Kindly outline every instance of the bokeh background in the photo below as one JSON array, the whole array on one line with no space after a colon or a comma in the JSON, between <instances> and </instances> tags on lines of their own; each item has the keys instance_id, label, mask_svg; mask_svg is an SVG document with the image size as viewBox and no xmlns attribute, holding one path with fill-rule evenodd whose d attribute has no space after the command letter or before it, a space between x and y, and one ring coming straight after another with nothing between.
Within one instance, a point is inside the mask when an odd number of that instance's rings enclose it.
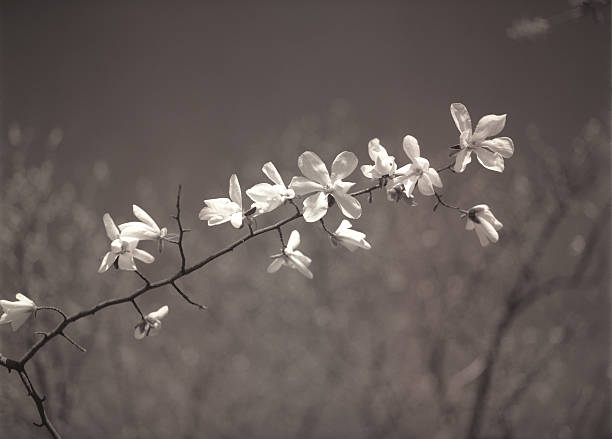
<instances>
[{"instance_id":1,"label":"bokeh background","mask_svg":"<svg viewBox=\"0 0 612 439\"><path fill-rule=\"evenodd\" d=\"M135 202L172 230L177 184L182 183L187 262L195 262L244 235L227 225L210 228L196 218L204 199L226 196L229 176L237 172L244 189L265 180L260 166L272 159L287 182L297 173L297 155L313 149L328 163L342 150L350 149L366 164L368 140L376 136L404 164L401 137L410 133L419 139L423 155L439 168L449 163L447 147L459 142L448 104L465 102L475 121L486 113L509 114L504 135L513 137L517 151L501 176L472 163L463 175L443 174L445 198L465 207L487 202L504 225L499 243L483 249L454 212L442 208L432 213L433 200L417 195L418 206L391 204L378 192L354 226L366 233L373 249L354 253L332 248L320 225L295 224L303 236L301 249L313 258L311 282L290 269L267 275L268 256L280 249L276 235L264 235L180 282L186 292L209 308L199 312L168 289L153 291L138 302L147 313L166 303L171 309L160 335L136 342L132 334L139 317L129 305L109 309L70 327L70 335L89 349L84 355L62 340L53 341L30 364L32 378L48 397L49 414L65 437L351 438L610 438L609 200L610 196L610 6L593 15L565 1L481 1L455 2L361 1L307 2L132 2L4 1L1 21L0 271L3 299L22 291L39 304L57 305L70 314L106 299L126 295L142 283L133 272L95 273L108 244L101 218L108 211L118 223L131 220L131 204ZM0 429L3 437L43 437L46 433L31 426L37 415L16 374L3 374L0 389ZM37 339L33 331L52 328L57 316L40 313L17 333L0 326L0 353L17 358ZM548 30L534 38L510 38L513 21L532 17L554 17ZM141 271L154 281L176 271L179 253L171 246ZM257 221L262 226L293 212L290 206ZM341 218L333 208L327 223L334 228ZM352 178L361 188L367 183L358 171Z\"/></svg>"}]
</instances>

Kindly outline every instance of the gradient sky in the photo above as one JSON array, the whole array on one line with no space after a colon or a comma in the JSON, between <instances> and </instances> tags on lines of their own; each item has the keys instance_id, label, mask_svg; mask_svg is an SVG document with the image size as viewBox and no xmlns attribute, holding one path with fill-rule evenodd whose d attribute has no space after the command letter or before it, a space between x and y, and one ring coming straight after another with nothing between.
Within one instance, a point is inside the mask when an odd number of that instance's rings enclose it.
<instances>
[{"instance_id":1,"label":"gradient sky","mask_svg":"<svg viewBox=\"0 0 612 439\"><path fill-rule=\"evenodd\" d=\"M126 2L8 1L2 5L2 69L3 123L16 122L44 133L56 125L64 130L64 141L58 153L66 178L71 178L70 169L81 166L89 170L96 159L108 161L117 191L136 177L145 177L160 185L177 183L164 180L168 170L179 171L194 189L211 183L208 175L227 175L274 159L276 151L263 149L259 164L240 163L240 152L280 136L289 123L305 115L325 112L336 97L350 103L352 117L359 129L359 144L338 146L338 150L323 154L327 159L347 146L365 159L367 141L375 136L398 149L402 136L411 132L425 145L447 146L457 135L448 110L450 102L463 101L476 119L486 113L509 113L506 135L514 137L518 152L528 124L535 123L549 143L566 147L591 116L608 118L610 74L610 19L601 25L585 19L553 28L552 34L534 41L513 41L506 36L506 29L516 18L551 15L568 7L567 1L479 1L460 2L358 1L167 2L135 1ZM317 150L316 144L302 147Z\"/></svg>"}]
</instances>

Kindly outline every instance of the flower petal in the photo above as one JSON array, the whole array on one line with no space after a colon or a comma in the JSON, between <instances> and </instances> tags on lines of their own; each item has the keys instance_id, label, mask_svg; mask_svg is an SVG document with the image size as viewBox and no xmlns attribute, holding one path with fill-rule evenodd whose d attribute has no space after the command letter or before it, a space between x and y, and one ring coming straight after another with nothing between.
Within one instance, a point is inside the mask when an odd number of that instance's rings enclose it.
<instances>
[{"instance_id":1,"label":"flower petal","mask_svg":"<svg viewBox=\"0 0 612 439\"><path fill-rule=\"evenodd\" d=\"M429 178L429 174L425 173L423 174L422 174L418 180L418 187L421 194L428 196L434 195L435 192L432 185L431 179Z\"/></svg>"},{"instance_id":2,"label":"flower petal","mask_svg":"<svg viewBox=\"0 0 612 439\"><path fill-rule=\"evenodd\" d=\"M145 251L137 248L136 248L132 250L132 251L134 258L135 258L143 262L148 264L153 263L155 259L152 255Z\"/></svg>"},{"instance_id":3,"label":"flower petal","mask_svg":"<svg viewBox=\"0 0 612 439\"><path fill-rule=\"evenodd\" d=\"M98 273L106 272L113 264L117 258L119 256L109 252L107 252L104 257L98 270Z\"/></svg>"},{"instance_id":4,"label":"flower petal","mask_svg":"<svg viewBox=\"0 0 612 439\"><path fill-rule=\"evenodd\" d=\"M342 179L348 176L354 171L358 164L358 159L356 155L352 152L348 151L343 151L335 158L332 164L332 168L331 181L334 182Z\"/></svg>"},{"instance_id":5,"label":"flower petal","mask_svg":"<svg viewBox=\"0 0 612 439\"><path fill-rule=\"evenodd\" d=\"M242 212L236 212L231 215L230 220L231 223L234 228L240 228L242 225L244 216Z\"/></svg>"},{"instance_id":6,"label":"flower petal","mask_svg":"<svg viewBox=\"0 0 612 439\"><path fill-rule=\"evenodd\" d=\"M309 279L313 279L313 275L312 273L307 267L304 263L303 259L294 255L290 255L288 256L294 268L300 272L302 274Z\"/></svg>"},{"instance_id":7,"label":"flower petal","mask_svg":"<svg viewBox=\"0 0 612 439\"><path fill-rule=\"evenodd\" d=\"M328 202L327 195L323 192L319 192L309 196L303 202L304 211L303 212L303 216L306 222L313 222L317 221L323 217L326 213L328 209Z\"/></svg>"},{"instance_id":8,"label":"flower petal","mask_svg":"<svg viewBox=\"0 0 612 439\"><path fill-rule=\"evenodd\" d=\"M362 210L361 206L358 200L354 197L348 194L337 191L332 192L335 199L343 214L348 217L353 219L357 219L361 216Z\"/></svg>"},{"instance_id":9,"label":"flower petal","mask_svg":"<svg viewBox=\"0 0 612 439\"><path fill-rule=\"evenodd\" d=\"M299 156L298 161L298 166L303 175L309 179L314 181L324 186L332 185L328 170L323 162L318 155L310 151L306 151Z\"/></svg>"},{"instance_id":10,"label":"flower petal","mask_svg":"<svg viewBox=\"0 0 612 439\"><path fill-rule=\"evenodd\" d=\"M513 156L514 150L514 145L512 139L508 137L500 137L492 139L483 141L481 144L482 147L485 147L499 154L504 158L509 158Z\"/></svg>"},{"instance_id":11,"label":"flower petal","mask_svg":"<svg viewBox=\"0 0 612 439\"><path fill-rule=\"evenodd\" d=\"M299 231L295 230L293 230L290 235L286 248L287 252L293 252L300 244L300 235Z\"/></svg>"},{"instance_id":12,"label":"flower petal","mask_svg":"<svg viewBox=\"0 0 612 439\"><path fill-rule=\"evenodd\" d=\"M489 240L487 234L487 233L481 224L475 224L475 231L479 239L481 246L485 247L489 245Z\"/></svg>"},{"instance_id":13,"label":"flower petal","mask_svg":"<svg viewBox=\"0 0 612 439\"><path fill-rule=\"evenodd\" d=\"M370 159L374 162L375 162L377 157L383 150L386 154L386 152L385 148L381 145L379 140L378 138L374 138L369 141L368 146L368 152Z\"/></svg>"},{"instance_id":14,"label":"flower petal","mask_svg":"<svg viewBox=\"0 0 612 439\"><path fill-rule=\"evenodd\" d=\"M267 272L270 273L274 273L278 271L284 264L284 259L280 257L276 258L274 258L267 268Z\"/></svg>"},{"instance_id":15,"label":"flower petal","mask_svg":"<svg viewBox=\"0 0 612 439\"><path fill-rule=\"evenodd\" d=\"M157 232L153 230L147 225L143 223L137 222L132 222L128 223L120 224L119 228L121 231L121 237L131 237L136 238L140 240L155 240L159 239L161 231L159 229Z\"/></svg>"},{"instance_id":16,"label":"flower petal","mask_svg":"<svg viewBox=\"0 0 612 439\"><path fill-rule=\"evenodd\" d=\"M265 175L272 181L276 184L284 187L285 186L281 176L272 162L268 162L263 165L262 170Z\"/></svg>"},{"instance_id":17,"label":"flower petal","mask_svg":"<svg viewBox=\"0 0 612 439\"><path fill-rule=\"evenodd\" d=\"M304 266L308 267L312 262L311 258L307 256L300 251L299 250L295 250L295 251L288 253L290 257L299 260Z\"/></svg>"},{"instance_id":18,"label":"flower petal","mask_svg":"<svg viewBox=\"0 0 612 439\"><path fill-rule=\"evenodd\" d=\"M32 312L18 312L20 313L15 313L10 316L10 323L13 331L17 331L25 322L32 314Z\"/></svg>"},{"instance_id":19,"label":"flower petal","mask_svg":"<svg viewBox=\"0 0 612 439\"><path fill-rule=\"evenodd\" d=\"M138 206L134 204L133 207L133 212L136 217L141 221L147 225L153 230L157 232L161 231L159 227L156 223L143 209Z\"/></svg>"},{"instance_id":20,"label":"flower petal","mask_svg":"<svg viewBox=\"0 0 612 439\"><path fill-rule=\"evenodd\" d=\"M133 255L129 253L124 253L126 254L120 254L119 257L119 268L122 270L132 271L136 271L137 267L135 265Z\"/></svg>"},{"instance_id":21,"label":"flower petal","mask_svg":"<svg viewBox=\"0 0 612 439\"><path fill-rule=\"evenodd\" d=\"M166 305L165 305L161 307L156 311L150 313L146 316L148 317L155 320L160 320L167 316L169 309L170 308Z\"/></svg>"},{"instance_id":22,"label":"flower petal","mask_svg":"<svg viewBox=\"0 0 612 439\"><path fill-rule=\"evenodd\" d=\"M495 171L499 172L503 172L504 168L504 160L502 156L497 153L488 150L483 148L477 148L475 151L479 162L486 168Z\"/></svg>"},{"instance_id":23,"label":"flower petal","mask_svg":"<svg viewBox=\"0 0 612 439\"><path fill-rule=\"evenodd\" d=\"M506 121L506 115L495 115L491 114L482 117L478 123L474 132L472 136L472 140L478 143L484 140L489 137L492 137L500 133L503 129L505 125Z\"/></svg>"},{"instance_id":24,"label":"flower petal","mask_svg":"<svg viewBox=\"0 0 612 439\"><path fill-rule=\"evenodd\" d=\"M431 181L434 186L439 187L443 187L443 185L438 173L434 168L428 168L427 172Z\"/></svg>"},{"instance_id":25,"label":"flower petal","mask_svg":"<svg viewBox=\"0 0 612 439\"><path fill-rule=\"evenodd\" d=\"M232 174L230 178L229 189L229 193L230 199L240 207L240 210L242 210L242 201L241 190L239 182L236 174Z\"/></svg>"},{"instance_id":26,"label":"flower petal","mask_svg":"<svg viewBox=\"0 0 612 439\"><path fill-rule=\"evenodd\" d=\"M17 300L25 303L33 307L35 307L36 306L34 302L22 293L17 293L16 296Z\"/></svg>"},{"instance_id":27,"label":"flower petal","mask_svg":"<svg viewBox=\"0 0 612 439\"><path fill-rule=\"evenodd\" d=\"M147 323L143 321L142 321L135 327L134 332L134 337L138 340L139 340L143 339L146 335L146 329Z\"/></svg>"},{"instance_id":28,"label":"flower petal","mask_svg":"<svg viewBox=\"0 0 612 439\"><path fill-rule=\"evenodd\" d=\"M472 150L465 148L460 150L456 156L455 163L453 169L455 172L460 173L464 171L466 167L471 161L471 156Z\"/></svg>"},{"instance_id":29,"label":"flower petal","mask_svg":"<svg viewBox=\"0 0 612 439\"><path fill-rule=\"evenodd\" d=\"M472 125L470 116L468 111L464 104L460 103L453 103L450 107L451 114L454 121L459 132L463 132L467 130L472 131Z\"/></svg>"},{"instance_id":30,"label":"flower petal","mask_svg":"<svg viewBox=\"0 0 612 439\"><path fill-rule=\"evenodd\" d=\"M107 213L106 212L103 216L103 221L106 231L106 233L109 239L112 240L118 239L120 235L120 233L111 216Z\"/></svg>"},{"instance_id":31,"label":"flower petal","mask_svg":"<svg viewBox=\"0 0 612 439\"><path fill-rule=\"evenodd\" d=\"M373 172L375 171L375 165L363 165L359 168L365 177L373 179L375 178L379 178L379 176Z\"/></svg>"},{"instance_id":32,"label":"flower petal","mask_svg":"<svg viewBox=\"0 0 612 439\"><path fill-rule=\"evenodd\" d=\"M406 135L403 140L403 148L406 154L412 162L415 162L416 158L420 156L420 148L418 142L416 138L410 135Z\"/></svg>"},{"instance_id":33,"label":"flower petal","mask_svg":"<svg viewBox=\"0 0 612 439\"><path fill-rule=\"evenodd\" d=\"M289 186L294 191L296 195L305 195L313 192L324 191L324 186L316 182L304 177L295 176L292 179Z\"/></svg>"}]
</instances>

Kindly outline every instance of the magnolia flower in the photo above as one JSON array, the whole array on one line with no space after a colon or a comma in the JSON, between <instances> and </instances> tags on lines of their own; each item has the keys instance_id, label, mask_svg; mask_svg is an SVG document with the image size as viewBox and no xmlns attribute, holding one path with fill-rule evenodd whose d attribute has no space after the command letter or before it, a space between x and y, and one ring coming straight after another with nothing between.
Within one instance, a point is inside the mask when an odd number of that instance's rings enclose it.
<instances>
[{"instance_id":1,"label":"magnolia flower","mask_svg":"<svg viewBox=\"0 0 612 439\"><path fill-rule=\"evenodd\" d=\"M414 136L406 135L403 140L403 148L406 154L412 162L412 164L408 164L396 170L397 177L393 180L393 185L403 184L405 187L405 192L408 197L411 197L416 184L422 194L428 196L436 194L433 186L442 187L442 182L436 170L429 167L429 161L420 156L420 148L417 140Z\"/></svg>"},{"instance_id":2,"label":"magnolia flower","mask_svg":"<svg viewBox=\"0 0 612 439\"><path fill-rule=\"evenodd\" d=\"M314 153L306 150L298 159L298 166L305 177L293 177L289 187L294 190L296 195L304 195L316 192L303 201L304 212L303 216L306 222L314 222L322 218L328 210L328 195L332 195L344 215L353 219L361 217L361 206L358 200L346 192L355 184L341 181L353 172L359 161L354 153L346 151L339 153L333 162L331 176L322 160Z\"/></svg>"},{"instance_id":3,"label":"magnolia flower","mask_svg":"<svg viewBox=\"0 0 612 439\"><path fill-rule=\"evenodd\" d=\"M139 324L135 326L134 335L135 338L140 340L149 335L154 336L158 333L161 328L162 323L161 320L167 315L169 310L168 306L164 305L156 311L147 314L144 318Z\"/></svg>"},{"instance_id":4,"label":"magnolia flower","mask_svg":"<svg viewBox=\"0 0 612 439\"><path fill-rule=\"evenodd\" d=\"M168 234L168 231L166 227L160 228L154 220L140 207L134 204L133 207L133 214L142 222L130 222L118 225L122 237L128 237L135 238L139 240L157 240L159 244L160 253L162 251L164 239L171 241L176 238L176 234Z\"/></svg>"},{"instance_id":5,"label":"magnolia flower","mask_svg":"<svg viewBox=\"0 0 612 439\"><path fill-rule=\"evenodd\" d=\"M480 242L483 247L488 245L491 242L496 243L499 238L498 232L503 226L503 224L497 220L491 211L488 205L482 204L473 207L468 211L466 229L469 230L475 230Z\"/></svg>"},{"instance_id":6,"label":"magnolia flower","mask_svg":"<svg viewBox=\"0 0 612 439\"><path fill-rule=\"evenodd\" d=\"M138 259L148 264L154 262L154 257L147 252L136 248L139 241L137 238L131 237L121 236L119 230L109 214L105 213L103 217L104 224L108 238L111 240L110 251L106 253L98 270L99 273L107 271L115 262L118 258L118 269L134 271L138 269L135 265L134 258Z\"/></svg>"},{"instance_id":7,"label":"magnolia flower","mask_svg":"<svg viewBox=\"0 0 612 439\"><path fill-rule=\"evenodd\" d=\"M508 137L501 137L485 140L489 137L493 137L502 131L505 125L506 119L506 115L487 115L481 118L478 123L475 130L472 133L472 125L470 116L466 107L460 103L453 103L450 108L453 119L460 133L460 143L453 170L460 173L464 171L466 167L471 161L471 153L475 152L478 160L485 168L499 172L503 172L504 168L504 158L511 158L514 152L514 145L512 139Z\"/></svg>"},{"instance_id":8,"label":"magnolia flower","mask_svg":"<svg viewBox=\"0 0 612 439\"><path fill-rule=\"evenodd\" d=\"M221 224L229 221L235 229L242 226L245 215L243 211L241 189L236 174L231 174L229 186L229 194L230 198L223 198L209 199L204 201L206 206L199 211L199 219L208 221L209 226Z\"/></svg>"},{"instance_id":9,"label":"magnolia flower","mask_svg":"<svg viewBox=\"0 0 612 439\"><path fill-rule=\"evenodd\" d=\"M375 138L368 143L368 152L370 157L375 164L373 165L362 165L361 168L362 173L368 178L375 179L379 179L385 176L392 176L395 172L397 168L394 156L389 156L385 148L380 143L379 139Z\"/></svg>"},{"instance_id":10,"label":"magnolia flower","mask_svg":"<svg viewBox=\"0 0 612 439\"><path fill-rule=\"evenodd\" d=\"M286 187L280 175L272 162L267 162L262 168L263 173L275 184L263 183L257 184L246 191L247 196L255 202L251 205L256 209L258 214L269 212L283 204L286 200L295 198L295 191Z\"/></svg>"},{"instance_id":11,"label":"magnolia flower","mask_svg":"<svg viewBox=\"0 0 612 439\"><path fill-rule=\"evenodd\" d=\"M16 294L17 301L0 300L0 306L3 310L3 313L0 317L0 324L5 324L10 323L13 331L17 331L36 310L36 306L34 302L23 294Z\"/></svg>"},{"instance_id":12,"label":"magnolia flower","mask_svg":"<svg viewBox=\"0 0 612 439\"><path fill-rule=\"evenodd\" d=\"M276 272L284 265L297 270L309 279L313 279L313 274L308 268L312 261L309 257L305 255L300 251L295 249L300 245L300 235L297 230L293 230L286 247L281 254L271 256L273 260L267 268L267 273L272 273Z\"/></svg>"},{"instance_id":13,"label":"magnolia flower","mask_svg":"<svg viewBox=\"0 0 612 439\"><path fill-rule=\"evenodd\" d=\"M342 245L352 252L359 248L368 250L372 247L365 239L366 235L363 233L352 229L352 225L348 220L344 219L340 224L331 239L333 246Z\"/></svg>"}]
</instances>

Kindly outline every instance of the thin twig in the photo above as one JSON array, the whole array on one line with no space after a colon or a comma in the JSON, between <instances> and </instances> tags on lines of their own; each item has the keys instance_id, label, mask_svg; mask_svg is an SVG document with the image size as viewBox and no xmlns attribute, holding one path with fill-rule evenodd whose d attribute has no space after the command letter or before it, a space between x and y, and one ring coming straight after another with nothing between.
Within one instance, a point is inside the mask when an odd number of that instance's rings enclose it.
<instances>
[{"instance_id":1,"label":"thin twig","mask_svg":"<svg viewBox=\"0 0 612 439\"><path fill-rule=\"evenodd\" d=\"M181 211L180 203L181 199L182 186L180 184L178 187L176 206L176 210L177 212L175 217L174 217L177 223L179 229L179 233L177 245L178 245L181 258L181 273L184 273L186 265L186 257L184 252L183 243L183 236L185 231L182 226L180 215Z\"/></svg>"},{"instance_id":2,"label":"thin twig","mask_svg":"<svg viewBox=\"0 0 612 439\"><path fill-rule=\"evenodd\" d=\"M37 312L40 310L48 310L53 311L59 314L63 317L64 320L67 320L68 318L66 314L60 309L56 307L52 306L37 306L35 312Z\"/></svg>"},{"instance_id":3,"label":"thin twig","mask_svg":"<svg viewBox=\"0 0 612 439\"><path fill-rule=\"evenodd\" d=\"M442 195L437 192L433 193L437 199L437 202L433 209L435 210L439 204L447 208L451 209L456 210L465 215L468 214L468 210L463 209L459 207L451 205L443 201L442 196Z\"/></svg>"},{"instance_id":4,"label":"thin twig","mask_svg":"<svg viewBox=\"0 0 612 439\"><path fill-rule=\"evenodd\" d=\"M75 341L63 332L59 334L74 346L82 352L87 352L87 350L82 346Z\"/></svg>"},{"instance_id":5,"label":"thin twig","mask_svg":"<svg viewBox=\"0 0 612 439\"><path fill-rule=\"evenodd\" d=\"M184 300L185 300L192 305L196 306L200 309L205 310L207 309L207 307L196 302L195 302L180 289L175 282L171 282L172 287L182 296Z\"/></svg>"}]
</instances>

